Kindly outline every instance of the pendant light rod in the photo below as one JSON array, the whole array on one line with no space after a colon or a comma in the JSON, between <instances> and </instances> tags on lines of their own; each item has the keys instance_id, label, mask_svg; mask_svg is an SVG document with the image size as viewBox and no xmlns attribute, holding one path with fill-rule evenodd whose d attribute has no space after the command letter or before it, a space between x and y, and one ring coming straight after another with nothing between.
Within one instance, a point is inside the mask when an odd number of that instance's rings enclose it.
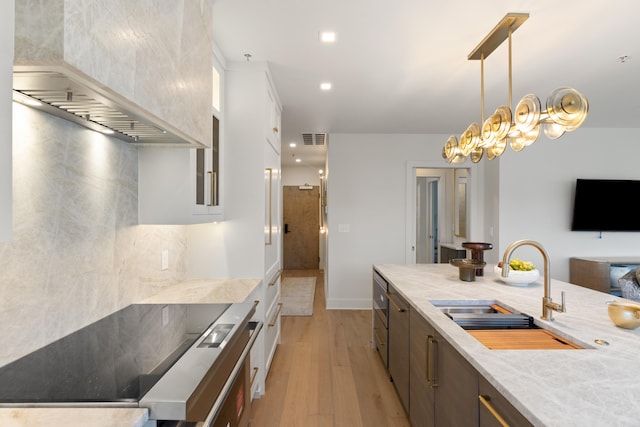
<instances>
[{"instance_id":1,"label":"pendant light rod","mask_svg":"<svg viewBox=\"0 0 640 427\"><path fill-rule=\"evenodd\" d=\"M491 31L468 56L468 60L480 60L485 59L508 38L510 34L516 31L529 17L529 13L508 13Z\"/></svg>"},{"instance_id":2,"label":"pendant light rod","mask_svg":"<svg viewBox=\"0 0 640 427\"><path fill-rule=\"evenodd\" d=\"M481 58L481 119L480 124L484 123L485 117L485 113L484 108L485 104L484 99L484 56L482 53Z\"/></svg>"},{"instance_id":3,"label":"pendant light rod","mask_svg":"<svg viewBox=\"0 0 640 427\"><path fill-rule=\"evenodd\" d=\"M512 109L512 33L511 26L509 26L508 33L508 106L511 111Z\"/></svg>"}]
</instances>

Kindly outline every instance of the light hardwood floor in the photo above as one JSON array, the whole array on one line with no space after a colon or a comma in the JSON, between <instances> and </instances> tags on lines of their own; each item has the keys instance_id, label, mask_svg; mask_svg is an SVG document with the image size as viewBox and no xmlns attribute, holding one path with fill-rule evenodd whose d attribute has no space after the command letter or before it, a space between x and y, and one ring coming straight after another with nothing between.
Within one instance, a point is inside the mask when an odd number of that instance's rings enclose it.
<instances>
[{"instance_id":1,"label":"light hardwood floor","mask_svg":"<svg viewBox=\"0 0 640 427\"><path fill-rule=\"evenodd\" d=\"M282 277L317 276L313 316L304 317L282 316L281 343L276 351L266 382L266 394L261 398L253 401L250 426L255 427L298 426L303 427L410 426L399 399L376 351L371 348L371 310L325 310L323 271L319 270L285 270Z\"/></svg>"}]
</instances>

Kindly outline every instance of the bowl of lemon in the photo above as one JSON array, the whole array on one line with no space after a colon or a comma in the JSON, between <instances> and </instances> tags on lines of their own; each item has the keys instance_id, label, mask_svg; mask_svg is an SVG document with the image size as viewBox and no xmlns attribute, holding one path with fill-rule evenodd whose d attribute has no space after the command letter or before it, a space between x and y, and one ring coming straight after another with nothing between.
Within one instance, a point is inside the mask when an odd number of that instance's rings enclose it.
<instances>
[{"instance_id":1,"label":"bowl of lemon","mask_svg":"<svg viewBox=\"0 0 640 427\"><path fill-rule=\"evenodd\" d=\"M534 264L528 261L524 261L520 259L512 259L509 263L509 272L507 277L502 277L502 262L499 262L494 268L494 272L501 281L512 286L527 286L533 283L539 279L540 275Z\"/></svg>"}]
</instances>

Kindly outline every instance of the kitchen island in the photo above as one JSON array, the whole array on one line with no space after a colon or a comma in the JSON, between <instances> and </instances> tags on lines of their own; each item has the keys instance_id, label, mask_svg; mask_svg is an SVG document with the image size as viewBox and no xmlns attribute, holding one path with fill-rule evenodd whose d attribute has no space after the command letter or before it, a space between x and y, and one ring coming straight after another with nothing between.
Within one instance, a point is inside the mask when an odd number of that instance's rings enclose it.
<instances>
[{"instance_id":1,"label":"kitchen island","mask_svg":"<svg viewBox=\"0 0 640 427\"><path fill-rule=\"evenodd\" d=\"M565 291L567 312L553 314L555 320L550 322L541 319L543 289L542 278L526 287L518 287L505 284L493 271L493 265L487 265L484 276L472 282L464 282L459 279L458 269L447 264L397 265L382 264L373 266L416 311L421 315L492 385L525 417L535 426L636 426L640 421L640 382L637 378L640 367L640 330L629 330L616 327L608 317L606 302L617 298L607 294L551 279L551 298L559 302L561 292ZM584 350L490 350L433 305L432 301L461 301L497 301L503 306L533 316L537 325L582 346ZM598 345L596 340L605 340L609 345Z\"/></svg>"}]
</instances>

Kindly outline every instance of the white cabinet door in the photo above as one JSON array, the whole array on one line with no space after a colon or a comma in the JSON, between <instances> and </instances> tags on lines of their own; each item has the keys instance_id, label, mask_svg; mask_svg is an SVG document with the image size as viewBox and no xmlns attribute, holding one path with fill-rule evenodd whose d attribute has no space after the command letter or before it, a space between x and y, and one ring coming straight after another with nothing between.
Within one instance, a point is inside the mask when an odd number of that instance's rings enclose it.
<instances>
[{"instance_id":1,"label":"white cabinet door","mask_svg":"<svg viewBox=\"0 0 640 427\"><path fill-rule=\"evenodd\" d=\"M222 148L220 143L221 137L221 124L215 114L212 119L213 123L212 127L213 131L211 148L205 149L193 149L192 154L190 176L194 177L195 192L193 196L192 205L194 215L208 215L214 220L221 220L223 216L223 179L221 156ZM204 222L211 221L206 217Z\"/></svg>"},{"instance_id":2,"label":"white cabinet door","mask_svg":"<svg viewBox=\"0 0 640 427\"><path fill-rule=\"evenodd\" d=\"M196 149L153 147L139 147L138 152L138 180L139 224L193 224L219 221L223 220L223 205L207 206L210 202L209 176L205 176L205 195L204 204L198 205L196 195L197 181L196 170L197 154ZM218 200L223 200L221 195Z\"/></svg>"},{"instance_id":3,"label":"white cabinet door","mask_svg":"<svg viewBox=\"0 0 640 427\"><path fill-rule=\"evenodd\" d=\"M280 153L281 117L281 111L274 92L268 80L267 83L266 106L266 114L267 120L265 129L267 138L276 149L277 152Z\"/></svg>"}]
</instances>

